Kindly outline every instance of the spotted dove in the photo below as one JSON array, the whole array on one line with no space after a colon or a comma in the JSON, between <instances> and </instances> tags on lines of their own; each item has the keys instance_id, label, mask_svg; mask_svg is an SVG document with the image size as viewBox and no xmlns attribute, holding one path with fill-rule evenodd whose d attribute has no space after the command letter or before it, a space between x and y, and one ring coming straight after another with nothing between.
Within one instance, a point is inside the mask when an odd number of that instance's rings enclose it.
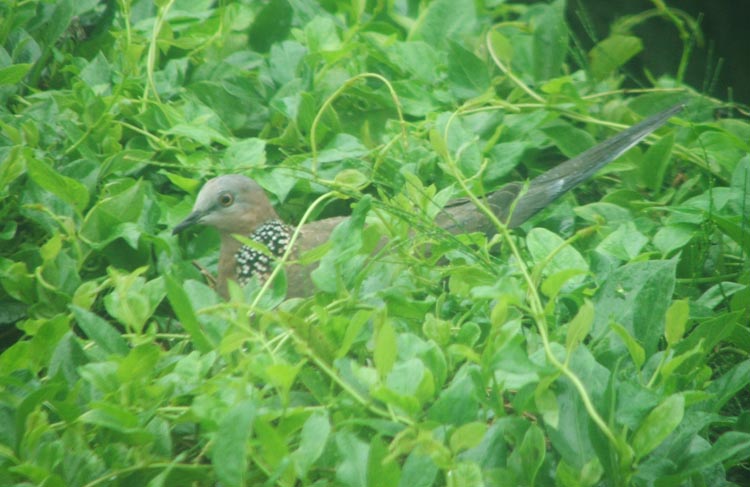
<instances>
[{"instance_id":1,"label":"spotted dove","mask_svg":"<svg viewBox=\"0 0 750 487\"><path fill-rule=\"evenodd\" d=\"M243 175L231 174L210 179L200 190L191 213L173 229L174 235L193 225L198 224L214 227L219 231L221 242L216 286L219 294L226 298L228 294L228 281L233 280L242 285L255 275L262 281L273 271L273 257L279 258L287 248L293 228L281 221L263 189L253 180ZM520 225L569 190L590 177L599 169L631 148L684 108L680 104L661 112L611 137L573 158L524 183L509 183L486 197L488 206L500 220L512 228ZM472 202L466 200L447 205L437 219L437 224L451 233L483 232L490 234L495 230L491 222ZM295 243L295 255L326 243L333 230L346 217L334 217L304 224ZM309 275L314 266L291 265L287 269L288 297L310 295L314 289ZM269 252L244 245L232 235L246 236L264 245Z\"/></svg>"}]
</instances>

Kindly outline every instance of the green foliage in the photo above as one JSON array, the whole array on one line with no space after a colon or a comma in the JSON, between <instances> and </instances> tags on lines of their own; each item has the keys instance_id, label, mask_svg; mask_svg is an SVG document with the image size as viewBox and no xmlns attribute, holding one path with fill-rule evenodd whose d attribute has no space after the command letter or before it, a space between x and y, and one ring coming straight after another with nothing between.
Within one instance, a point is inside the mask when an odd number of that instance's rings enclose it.
<instances>
[{"instance_id":1,"label":"green foliage","mask_svg":"<svg viewBox=\"0 0 750 487\"><path fill-rule=\"evenodd\" d=\"M575 45L565 21L565 4L456 1L402 2L123 0L5 2L0 8L0 327L0 485L95 486L275 485L356 486L629 486L727 485L747 468L750 451L747 387L750 383L749 272L750 124L740 119L714 119L717 102L695 93L670 76L653 80L654 86L625 97L622 67L648 45L631 28L656 14L625 20L586 53ZM283 286L235 291L230 302L221 302L192 263L215 270L218 240L209 228L179 240L170 230L187 212L203 179L232 171L255 177L290 223L339 214L352 215L324 246L296 259L320 264L311 282L311 298L282 301ZM455 197L486 194L510 179L533 176L627 126L681 100L688 108L671 124L603 170L605 176L578 189L513 233L448 235L433 222L440 209ZM658 2L666 25L686 34L681 15Z\"/></svg>"}]
</instances>

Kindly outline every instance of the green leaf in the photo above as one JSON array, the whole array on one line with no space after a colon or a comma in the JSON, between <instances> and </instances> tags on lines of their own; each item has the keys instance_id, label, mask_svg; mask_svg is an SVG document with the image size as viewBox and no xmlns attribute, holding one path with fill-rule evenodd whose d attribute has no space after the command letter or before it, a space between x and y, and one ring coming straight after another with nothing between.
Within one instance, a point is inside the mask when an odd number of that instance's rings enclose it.
<instances>
[{"instance_id":1,"label":"green leaf","mask_svg":"<svg viewBox=\"0 0 750 487\"><path fill-rule=\"evenodd\" d=\"M336 479L343 485L349 487L367 487L367 470L369 450L369 445L359 439L351 432L343 431L335 435L335 440L338 452L341 459L336 469Z\"/></svg>"},{"instance_id":2,"label":"green leaf","mask_svg":"<svg viewBox=\"0 0 750 487\"><path fill-rule=\"evenodd\" d=\"M380 320L380 326L377 328L375 338L375 346L373 354L373 360L380 376L384 378L391 371L397 355L397 344L395 331L389 319L384 317Z\"/></svg>"},{"instance_id":3,"label":"green leaf","mask_svg":"<svg viewBox=\"0 0 750 487\"><path fill-rule=\"evenodd\" d=\"M534 404L543 417L546 425L557 429L559 426L559 418L560 414L558 401L555 395L550 389L549 379L540 382L535 391L534 397L535 401Z\"/></svg>"},{"instance_id":4,"label":"green leaf","mask_svg":"<svg viewBox=\"0 0 750 487\"><path fill-rule=\"evenodd\" d=\"M589 269L588 264L578 251L567 243L560 237L554 233L542 228L534 228L528 234L526 240L529 251L536 265L535 272L541 271L542 275L551 275L558 274L564 271L573 270L587 273ZM583 280L583 275L579 277L571 277L568 281L568 286L575 287Z\"/></svg>"},{"instance_id":5,"label":"green leaf","mask_svg":"<svg viewBox=\"0 0 750 487\"><path fill-rule=\"evenodd\" d=\"M471 52L465 49L458 44L450 42L450 53L448 57L448 76L451 82L451 88L454 95L459 99L467 99L477 97L484 94L489 89L490 81L486 63L481 60Z\"/></svg>"},{"instance_id":6,"label":"green leaf","mask_svg":"<svg viewBox=\"0 0 750 487\"><path fill-rule=\"evenodd\" d=\"M165 280L167 293L167 297L175 313L185 329L190 335L196 348L202 353L206 353L214 348L209 340L203 331L187 294L181 285L171 275L166 275Z\"/></svg>"},{"instance_id":7,"label":"green leaf","mask_svg":"<svg viewBox=\"0 0 750 487\"><path fill-rule=\"evenodd\" d=\"M73 206L79 213L88 206L89 194L87 188L82 184L74 179L63 176L43 162L34 158L27 159L27 167L29 174L33 181L46 190L54 194Z\"/></svg>"},{"instance_id":8,"label":"green leaf","mask_svg":"<svg viewBox=\"0 0 750 487\"><path fill-rule=\"evenodd\" d=\"M638 370L642 367L645 361L645 352L643 348L631 334L620 324L613 322L610 325L620 338L624 342L635 365Z\"/></svg>"},{"instance_id":9,"label":"green leaf","mask_svg":"<svg viewBox=\"0 0 750 487\"><path fill-rule=\"evenodd\" d=\"M673 302L671 306L666 310L665 335L668 345L673 346L683 338L689 316L689 300L679 300Z\"/></svg>"},{"instance_id":10,"label":"green leaf","mask_svg":"<svg viewBox=\"0 0 750 487\"><path fill-rule=\"evenodd\" d=\"M85 68L81 70L79 77L83 81L98 95L106 94L110 89L111 79L112 75L111 71L111 67L104 54L100 51L94 59Z\"/></svg>"},{"instance_id":11,"label":"green leaf","mask_svg":"<svg viewBox=\"0 0 750 487\"><path fill-rule=\"evenodd\" d=\"M449 443L452 451L456 453L473 448L480 444L487 429L486 423L472 422L463 425L456 429L451 435Z\"/></svg>"},{"instance_id":12,"label":"green leaf","mask_svg":"<svg viewBox=\"0 0 750 487\"><path fill-rule=\"evenodd\" d=\"M393 486L398 485L400 478L400 472L399 463L390 457L389 447L380 437L376 436L372 440L370 444L370 451L368 457L368 487Z\"/></svg>"},{"instance_id":13,"label":"green leaf","mask_svg":"<svg viewBox=\"0 0 750 487\"><path fill-rule=\"evenodd\" d=\"M339 187L341 187L345 190L351 192L358 192L364 189L371 181L363 174L359 171L354 169L345 169L337 174L333 182ZM340 196L346 196L345 194Z\"/></svg>"},{"instance_id":14,"label":"green leaf","mask_svg":"<svg viewBox=\"0 0 750 487\"><path fill-rule=\"evenodd\" d=\"M479 464L472 462L461 462L447 473L447 487L482 487L486 485L483 478L482 471Z\"/></svg>"},{"instance_id":15,"label":"green leaf","mask_svg":"<svg viewBox=\"0 0 750 487\"><path fill-rule=\"evenodd\" d=\"M90 424L100 426L124 433L131 433L139 430L139 421L137 416L122 408L117 405L105 403L101 403L96 405L91 409L82 414L78 419L85 424Z\"/></svg>"},{"instance_id":16,"label":"green leaf","mask_svg":"<svg viewBox=\"0 0 750 487\"><path fill-rule=\"evenodd\" d=\"M249 138L234 142L227 148L222 159L222 164L225 170L231 172L245 170L248 168L263 167L266 162L265 141L257 138Z\"/></svg>"},{"instance_id":17,"label":"green leaf","mask_svg":"<svg viewBox=\"0 0 750 487\"><path fill-rule=\"evenodd\" d=\"M661 227L657 231L653 238L653 243L665 257L672 255L675 251L683 248L695 237L699 234L699 230L695 225L678 223Z\"/></svg>"},{"instance_id":18,"label":"green leaf","mask_svg":"<svg viewBox=\"0 0 750 487\"><path fill-rule=\"evenodd\" d=\"M255 406L251 400L242 400L230 408L222 417L211 454L212 462L219 481L227 485L243 485L246 477L248 459L246 454L256 412Z\"/></svg>"},{"instance_id":19,"label":"green leaf","mask_svg":"<svg viewBox=\"0 0 750 487\"><path fill-rule=\"evenodd\" d=\"M436 0L429 3L420 21L415 26L409 37L420 39L433 46L445 46L449 39L460 40L465 35L473 32L477 24L477 15L475 3L471 0Z\"/></svg>"},{"instance_id":20,"label":"green leaf","mask_svg":"<svg viewBox=\"0 0 750 487\"><path fill-rule=\"evenodd\" d=\"M476 419L476 413L478 408L478 404L474 394L474 385L469 375L471 367L463 366L453 379L449 386L441 391L440 395L428 412L428 416L431 420L443 423L459 425L467 423Z\"/></svg>"},{"instance_id":21,"label":"green leaf","mask_svg":"<svg viewBox=\"0 0 750 487\"><path fill-rule=\"evenodd\" d=\"M644 246L648 243L648 238L638 231L634 223L630 221L617 227L617 229L602 240L597 247L596 250L604 254L608 254L620 260L627 261L632 260L639 255Z\"/></svg>"},{"instance_id":22,"label":"green leaf","mask_svg":"<svg viewBox=\"0 0 750 487\"><path fill-rule=\"evenodd\" d=\"M750 436L746 433L733 431L725 433L708 449L701 449L688 455L675 470L679 473L658 478L654 485L658 487L670 487L684 484L684 480L700 474L713 478L717 467L723 471L723 463L734 463L746 459L750 454Z\"/></svg>"},{"instance_id":23,"label":"green leaf","mask_svg":"<svg viewBox=\"0 0 750 487\"><path fill-rule=\"evenodd\" d=\"M733 366L733 367L711 383L707 391L715 396L708 406L709 411L718 412L737 392L742 390L750 384L750 360L747 359Z\"/></svg>"},{"instance_id":24,"label":"green leaf","mask_svg":"<svg viewBox=\"0 0 750 487\"><path fill-rule=\"evenodd\" d=\"M137 241L143 229L128 224L138 221L144 215L145 191L142 182L122 181L118 184L114 184L108 189L110 194L101 198L89 211L86 215L80 231L82 238L96 249L101 249L118 238L123 238L132 246L137 246Z\"/></svg>"},{"instance_id":25,"label":"green leaf","mask_svg":"<svg viewBox=\"0 0 750 487\"><path fill-rule=\"evenodd\" d=\"M745 253L750 253L750 233L745 222L739 216L733 219L725 218L711 212L710 217L711 221L715 223L723 233L733 240L742 247Z\"/></svg>"},{"instance_id":26,"label":"green leaf","mask_svg":"<svg viewBox=\"0 0 750 487\"><path fill-rule=\"evenodd\" d=\"M664 318L668 305L671 301L675 283L676 261L649 261L631 263L615 269L597 291L593 299L596 314L592 334L595 339L599 339L609 331L610 323L615 322L623 326L644 349L648 358L656 352L659 341L663 335Z\"/></svg>"},{"instance_id":27,"label":"green leaf","mask_svg":"<svg viewBox=\"0 0 750 487\"><path fill-rule=\"evenodd\" d=\"M682 421L684 413L685 399L681 393L677 393L669 396L651 411L639 427L633 437L632 444L637 459L641 459L651 452L665 440L677 427Z\"/></svg>"},{"instance_id":28,"label":"green leaf","mask_svg":"<svg viewBox=\"0 0 750 487\"><path fill-rule=\"evenodd\" d=\"M286 38L291 27L294 10L287 0L272 0L264 4L263 8L258 12L249 30L249 41L251 46L255 51L262 52L266 52L277 42Z\"/></svg>"},{"instance_id":29,"label":"green leaf","mask_svg":"<svg viewBox=\"0 0 750 487\"><path fill-rule=\"evenodd\" d=\"M518 451L521 459L522 471L526 479L528 479L528 485L533 485L545 458L546 447L544 434L540 428L534 424L531 424L525 434Z\"/></svg>"},{"instance_id":30,"label":"green leaf","mask_svg":"<svg viewBox=\"0 0 750 487\"><path fill-rule=\"evenodd\" d=\"M322 411L314 412L306 421L301 431L299 447L292 454L292 458L294 462L295 470L300 478L305 478L310 468L322 454L327 443L331 430L330 420L327 413Z\"/></svg>"},{"instance_id":31,"label":"green leaf","mask_svg":"<svg viewBox=\"0 0 750 487\"><path fill-rule=\"evenodd\" d=\"M111 354L121 355L125 355L130 351L127 343L116 329L105 320L91 312L73 305L70 306L77 324L89 338L105 351Z\"/></svg>"},{"instance_id":32,"label":"green leaf","mask_svg":"<svg viewBox=\"0 0 750 487\"><path fill-rule=\"evenodd\" d=\"M29 63L20 63L0 68L0 86L7 85L15 85L21 82L33 65Z\"/></svg>"},{"instance_id":33,"label":"green leaf","mask_svg":"<svg viewBox=\"0 0 750 487\"><path fill-rule=\"evenodd\" d=\"M593 77L597 80L602 80L609 76L612 72L618 69L643 49L642 42L639 37L616 34L607 38L595 45L589 53L589 58Z\"/></svg>"},{"instance_id":34,"label":"green leaf","mask_svg":"<svg viewBox=\"0 0 750 487\"><path fill-rule=\"evenodd\" d=\"M362 258L358 255L363 243L363 230L366 216L369 211L372 200L370 196L365 196L355 204L351 217L345 220L334 229L329 240L332 245L328 253L323 257L318 268L311 273L312 279L316 286L325 292L334 293L343 285L347 289L351 289L353 280L362 269Z\"/></svg>"},{"instance_id":35,"label":"green leaf","mask_svg":"<svg viewBox=\"0 0 750 487\"><path fill-rule=\"evenodd\" d=\"M564 16L565 2L559 0L547 5L539 4L532 6L532 18L533 34L532 39L533 61L533 75L535 80L542 81L559 76L568 50L568 31Z\"/></svg>"},{"instance_id":36,"label":"green leaf","mask_svg":"<svg viewBox=\"0 0 750 487\"><path fill-rule=\"evenodd\" d=\"M583 304L579 309L577 314L569 324L566 337L566 348L569 353L585 339L591 328L594 318L594 307L590 300L585 300Z\"/></svg>"},{"instance_id":37,"label":"green leaf","mask_svg":"<svg viewBox=\"0 0 750 487\"><path fill-rule=\"evenodd\" d=\"M653 191L657 192L661 190L664 183L664 178L671 158L671 154L674 143L674 134L670 133L659 140L648 148L644 156L644 162L638 165L641 176L641 183Z\"/></svg>"},{"instance_id":38,"label":"green leaf","mask_svg":"<svg viewBox=\"0 0 750 487\"><path fill-rule=\"evenodd\" d=\"M596 141L590 133L576 127L566 122L561 121L557 121L552 125L548 126L542 129L542 130L551 140L560 151L567 157L573 157L587 150L595 145Z\"/></svg>"}]
</instances>

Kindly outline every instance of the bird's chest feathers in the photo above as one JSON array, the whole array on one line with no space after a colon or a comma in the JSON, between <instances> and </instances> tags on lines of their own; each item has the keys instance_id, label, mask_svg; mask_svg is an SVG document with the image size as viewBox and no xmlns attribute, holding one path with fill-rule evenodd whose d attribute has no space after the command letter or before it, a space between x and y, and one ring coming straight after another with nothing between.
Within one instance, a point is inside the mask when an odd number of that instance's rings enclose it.
<instances>
[{"instance_id":1,"label":"bird's chest feathers","mask_svg":"<svg viewBox=\"0 0 750 487\"><path fill-rule=\"evenodd\" d=\"M277 220L271 220L262 224L250 235L250 239L260 244L257 248L246 245L239 245L234 252L235 276L237 282L241 285L245 285L254 275L261 283L268 278L273 270L275 261L285 253L289 244L292 232L292 228Z\"/></svg>"}]
</instances>

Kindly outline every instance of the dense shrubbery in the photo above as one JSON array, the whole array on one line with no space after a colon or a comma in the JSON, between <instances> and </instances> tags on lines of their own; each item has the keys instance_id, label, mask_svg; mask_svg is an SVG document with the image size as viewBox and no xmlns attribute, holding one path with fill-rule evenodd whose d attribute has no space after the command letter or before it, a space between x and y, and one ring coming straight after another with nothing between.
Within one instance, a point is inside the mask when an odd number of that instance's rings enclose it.
<instances>
[{"instance_id":1,"label":"dense shrubbery","mask_svg":"<svg viewBox=\"0 0 750 487\"><path fill-rule=\"evenodd\" d=\"M748 188L750 183L750 125L743 120L714 118L721 102L698 95L670 76L626 96L619 68L646 46L631 31L617 31L584 53L569 38L561 2L528 5L460 0L374 2L293 0L222 2L188 0L5 2L0 27L0 321L5 347L0 358L0 484L57 486L322 485L478 486L482 485L635 486L724 485L729 467L738 480L750 454L747 386L750 381ZM298 222L314 200L333 191L318 216L355 212L360 217L345 235L306 259L324 259L314 298L281 303L282 289L271 289L259 299L218 300L190 261L213 267L218 243L211 229L179 242L170 232L207 176L240 171L261 182L289 222ZM436 208L468 189L479 196L513 178L527 178L680 99L688 103L679 119L615 162L596 179L511 234L446 236L430 222ZM662 11L678 30L693 25L676 12ZM384 234L391 242L374 260L367 256Z\"/></svg>"}]
</instances>

